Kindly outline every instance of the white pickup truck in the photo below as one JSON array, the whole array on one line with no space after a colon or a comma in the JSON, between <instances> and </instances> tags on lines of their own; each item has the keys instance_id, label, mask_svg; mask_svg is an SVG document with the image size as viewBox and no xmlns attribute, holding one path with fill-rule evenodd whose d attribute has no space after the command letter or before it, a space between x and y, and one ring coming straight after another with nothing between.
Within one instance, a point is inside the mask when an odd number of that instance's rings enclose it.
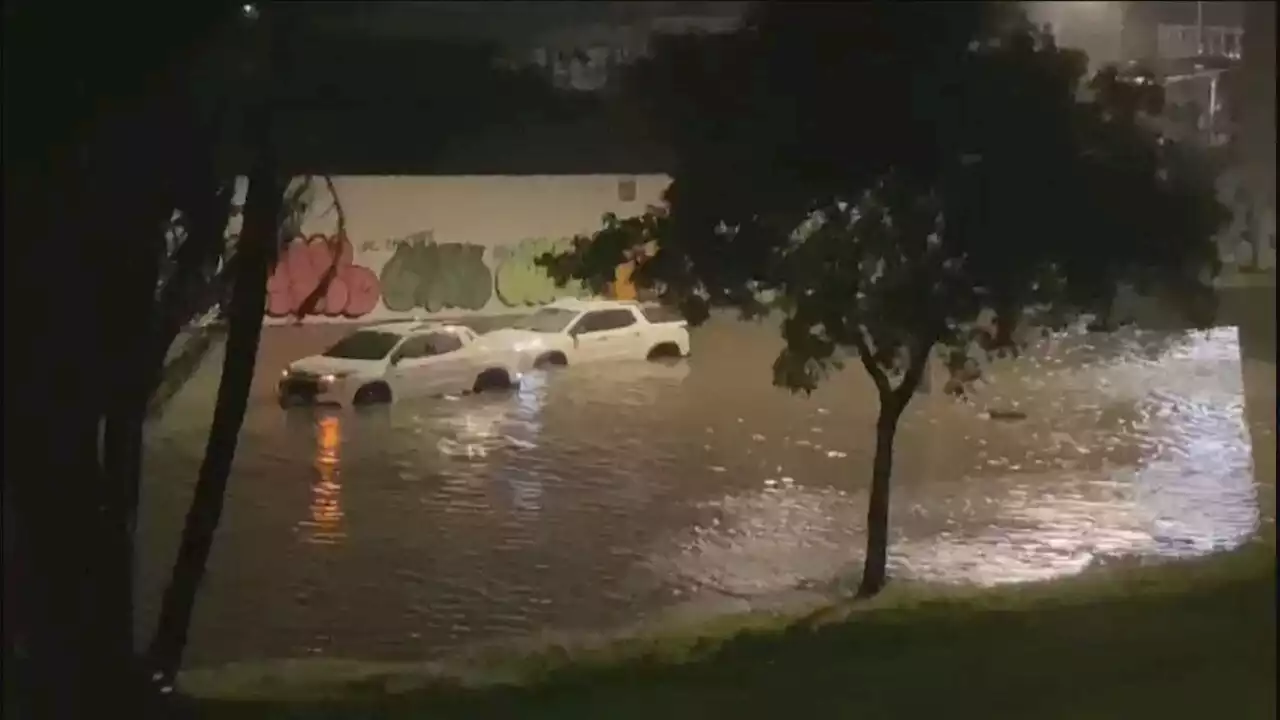
<instances>
[{"instance_id":1,"label":"white pickup truck","mask_svg":"<svg viewBox=\"0 0 1280 720\"><path fill-rule=\"evenodd\" d=\"M650 359L687 356L691 350L687 322L679 318L663 318L663 308L652 308L628 301L564 299L552 303L517 321L510 327L493 331L481 336L478 344L499 357L516 356L517 371L524 372L531 368L619 359Z\"/></svg>"},{"instance_id":2,"label":"white pickup truck","mask_svg":"<svg viewBox=\"0 0 1280 720\"><path fill-rule=\"evenodd\" d=\"M278 398L282 407L303 404L359 405L390 402L397 399L506 388L519 382L519 356L512 352L502 352L480 345L477 333L462 325L409 320L371 325L355 331L322 353L295 361L283 370L277 385Z\"/></svg>"}]
</instances>

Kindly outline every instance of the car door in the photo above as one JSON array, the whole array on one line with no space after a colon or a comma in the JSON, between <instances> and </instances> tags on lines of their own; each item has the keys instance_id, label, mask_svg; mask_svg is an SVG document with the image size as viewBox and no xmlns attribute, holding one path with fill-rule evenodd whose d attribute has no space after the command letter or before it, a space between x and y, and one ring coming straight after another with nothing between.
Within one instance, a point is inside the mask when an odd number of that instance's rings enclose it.
<instances>
[{"instance_id":1,"label":"car door","mask_svg":"<svg viewBox=\"0 0 1280 720\"><path fill-rule=\"evenodd\" d=\"M464 345L461 339L452 331L438 331L426 335L426 358L424 362L426 373L424 385L431 394L454 393L471 389L474 385L475 377L475 369L462 352Z\"/></svg>"},{"instance_id":2,"label":"car door","mask_svg":"<svg viewBox=\"0 0 1280 720\"><path fill-rule=\"evenodd\" d=\"M390 371L393 393L396 397L414 397L423 395L429 391L426 380L427 374L424 361L428 355L426 335L407 338L392 354L392 367Z\"/></svg>"},{"instance_id":3,"label":"car door","mask_svg":"<svg viewBox=\"0 0 1280 720\"><path fill-rule=\"evenodd\" d=\"M412 356L404 358L397 366L403 382L411 386L415 395L435 395L457 392L471 388L474 380L469 374L470 366L460 351L463 344L458 337L448 331L432 331L413 338L405 344L412 349Z\"/></svg>"},{"instance_id":4,"label":"car door","mask_svg":"<svg viewBox=\"0 0 1280 720\"><path fill-rule=\"evenodd\" d=\"M589 311L577 323L571 331L575 338L576 354L578 359L587 361L614 360L629 357L640 339L641 332L634 314L630 309L623 308Z\"/></svg>"}]
</instances>

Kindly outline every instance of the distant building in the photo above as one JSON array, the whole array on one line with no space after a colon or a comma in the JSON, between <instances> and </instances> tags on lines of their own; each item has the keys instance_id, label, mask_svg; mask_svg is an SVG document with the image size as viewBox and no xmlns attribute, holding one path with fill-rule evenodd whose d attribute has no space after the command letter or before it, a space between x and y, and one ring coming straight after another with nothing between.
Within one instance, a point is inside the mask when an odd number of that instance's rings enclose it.
<instances>
[{"instance_id":1,"label":"distant building","mask_svg":"<svg viewBox=\"0 0 1280 720\"><path fill-rule=\"evenodd\" d=\"M1158 24L1157 29L1157 39L1155 56L1161 59L1176 59L1206 56L1223 57L1235 59L1240 58L1244 31L1242 27L1219 26L1203 26L1180 24Z\"/></svg>"},{"instance_id":2,"label":"distant building","mask_svg":"<svg viewBox=\"0 0 1280 720\"><path fill-rule=\"evenodd\" d=\"M1245 2L1073 2L1050 1L1022 3L1033 23L1050 26L1061 45L1081 50L1089 54L1092 70L1105 65L1138 62L1151 65L1195 57L1239 58L1241 54Z\"/></svg>"},{"instance_id":3,"label":"distant building","mask_svg":"<svg viewBox=\"0 0 1280 720\"><path fill-rule=\"evenodd\" d=\"M1089 54L1092 71L1110 63L1124 67L1139 66L1154 73L1166 90L1166 131L1175 136L1219 146L1227 144L1235 130L1234 101L1228 89L1235 88L1231 75L1238 67L1243 48L1244 2L1029 2L1024 5L1033 21L1050 27L1061 45L1079 49Z\"/></svg>"},{"instance_id":4,"label":"distant building","mask_svg":"<svg viewBox=\"0 0 1280 720\"><path fill-rule=\"evenodd\" d=\"M545 71L551 83L558 88L592 92L604 89L616 75L617 69L648 54L652 38L658 34L717 33L732 32L740 26L746 3L725 2L721 3L665 3L641 4L628 15L601 22L567 24L544 31L523 44L509 49L507 54L511 65L539 67ZM671 7L679 5L699 7Z\"/></svg>"},{"instance_id":5,"label":"distant building","mask_svg":"<svg viewBox=\"0 0 1280 720\"><path fill-rule=\"evenodd\" d=\"M1155 64L1197 57L1238 59L1241 55L1245 6L1252 3L1240 2L1127 2L1119 4L1124 6L1121 31L1122 60Z\"/></svg>"},{"instance_id":6,"label":"distant building","mask_svg":"<svg viewBox=\"0 0 1280 720\"><path fill-rule=\"evenodd\" d=\"M1229 277L1239 272L1275 271L1275 96L1276 76L1275 2L1025 2L1024 7L1033 23L1049 26L1060 44L1087 52L1092 71L1109 64L1152 72L1165 91L1165 112L1159 120L1161 131L1172 137L1198 142L1221 150L1230 160L1219 182L1219 198L1234 210L1234 220L1217 238Z\"/></svg>"}]
</instances>

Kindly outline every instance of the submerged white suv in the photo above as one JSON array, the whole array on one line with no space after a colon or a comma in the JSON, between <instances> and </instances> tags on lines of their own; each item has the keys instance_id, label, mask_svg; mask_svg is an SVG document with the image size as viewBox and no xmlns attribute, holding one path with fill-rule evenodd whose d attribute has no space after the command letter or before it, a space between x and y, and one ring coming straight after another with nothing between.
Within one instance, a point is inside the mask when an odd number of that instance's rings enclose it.
<instances>
[{"instance_id":1,"label":"submerged white suv","mask_svg":"<svg viewBox=\"0 0 1280 720\"><path fill-rule=\"evenodd\" d=\"M324 404L357 405L389 402L399 399L506 388L520 382L518 359L515 355L480 346L475 332L462 325L417 321L397 321L364 327L350 334L322 353L293 361L283 372L276 388L282 408L297 404Z\"/></svg>"},{"instance_id":2,"label":"submerged white suv","mask_svg":"<svg viewBox=\"0 0 1280 720\"><path fill-rule=\"evenodd\" d=\"M609 360L675 358L690 355L690 339L686 321L659 307L647 307L631 301L562 299L552 303L515 322L511 327L492 331L480 337L477 343L500 357L517 356L517 367L522 370L549 365L570 365Z\"/></svg>"}]
</instances>

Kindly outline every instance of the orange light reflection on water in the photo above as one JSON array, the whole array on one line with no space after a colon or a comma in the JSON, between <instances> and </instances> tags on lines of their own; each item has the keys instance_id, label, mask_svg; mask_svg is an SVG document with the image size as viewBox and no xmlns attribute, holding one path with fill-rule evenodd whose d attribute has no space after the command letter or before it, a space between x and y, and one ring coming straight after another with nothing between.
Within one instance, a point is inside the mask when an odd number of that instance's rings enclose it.
<instances>
[{"instance_id":1,"label":"orange light reflection on water","mask_svg":"<svg viewBox=\"0 0 1280 720\"><path fill-rule=\"evenodd\" d=\"M318 420L316 430L317 448L313 463L317 474L312 489L309 518L300 522L299 527L303 532L304 541L314 544L333 545L342 541L347 536L343 527L344 514L341 503L341 478L339 453L341 442L341 421L337 415L327 415Z\"/></svg>"}]
</instances>

